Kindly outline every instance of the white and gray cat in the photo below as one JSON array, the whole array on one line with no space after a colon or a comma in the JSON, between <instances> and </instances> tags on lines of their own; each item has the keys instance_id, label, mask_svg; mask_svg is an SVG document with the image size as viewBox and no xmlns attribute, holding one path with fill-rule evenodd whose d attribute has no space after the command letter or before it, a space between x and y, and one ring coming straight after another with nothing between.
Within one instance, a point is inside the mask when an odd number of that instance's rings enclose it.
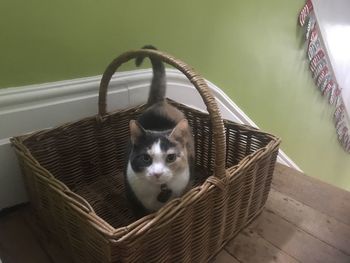
<instances>
[{"instance_id":1,"label":"white and gray cat","mask_svg":"<svg viewBox=\"0 0 350 263\"><path fill-rule=\"evenodd\" d=\"M135 214L140 216L152 212L156 211L169 201L184 194L190 187L193 173L194 149L194 142L190 127L183 113L165 101L165 95L166 90L165 69L163 63L158 59L150 56L153 70L153 76L146 110L135 120L130 120L130 143L129 158L125 174L126 190L128 198L134 206ZM135 64L139 66L145 57L138 57ZM142 48L152 49L156 49L152 46L146 46Z\"/></svg>"}]
</instances>

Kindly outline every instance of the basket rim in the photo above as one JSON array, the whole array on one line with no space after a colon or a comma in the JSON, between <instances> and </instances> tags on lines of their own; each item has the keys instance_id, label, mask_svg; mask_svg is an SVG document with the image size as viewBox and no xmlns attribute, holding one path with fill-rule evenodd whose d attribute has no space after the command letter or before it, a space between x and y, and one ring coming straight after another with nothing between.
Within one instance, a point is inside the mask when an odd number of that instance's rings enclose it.
<instances>
[{"instance_id":1,"label":"basket rim","mask_svg":"<svg viewBox=\"0 0 350 263\"><path fill-rule=\"evenodd\" d=\"M211 191L217 187L224 191L226 184L235 180L242 169L258 159L263 157L278 148L281 141L278 137L250 126L239 124L229 120L224 120L224 125L233 125L242 129L248 132L254 132L267 136L270 140L265 146L244 157L240 162L233 166L225 169L225 175L229 169L231 175L220 179L212 175L201 185L193 188L184 195L171 201L157 211L142 218L126 226L115 228L99 216L95 212L86 199L76 194L68 188L65 184L54 177L51 172L44 168L35 158L31 153L30 149L24 144L24 141L35 135L42 136L51 131L63 128L78 122L89 119L94 119L98 117L99 116L95 115L54 127L10 138L11 142L15 149L16 153L20 155L28 161L27 163L36 171L35 175L46 181L51 189L61 195L74 210L87 218L92 227L104 236L110 240L120 242L140 235L148 230L160 227L170 219L175 218L179 211L185 206L191 205L202 196L204 191ZM111 115L121 113L125 111L133 109L142 110L143 105L138 106L112 112L105 116L106 118ZM191 108L192 111L197 111L205 114L207 113ZM186 107L188 106L169 100L173 103L176 103Z\"/></svg>"}]
</instances>

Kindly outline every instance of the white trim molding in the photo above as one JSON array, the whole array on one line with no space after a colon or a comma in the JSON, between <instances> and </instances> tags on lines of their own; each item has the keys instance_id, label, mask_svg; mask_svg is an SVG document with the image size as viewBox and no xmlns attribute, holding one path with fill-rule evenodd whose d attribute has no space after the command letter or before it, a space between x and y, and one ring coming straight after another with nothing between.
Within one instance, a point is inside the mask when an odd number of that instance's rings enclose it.
<instances>
[{"instance_id":1,"label":"white trim molding","mask_svg":"<svg viewBox=\"0 0 350 263\"><path fill-rule=\"evenodd\" d=\"M71 121L97 114L98 89L101 76L85 78L23 87L4 89L0 90L0 165L1 169L0 178L0 210L27 201L27 197L25 191L17 160L9 142L9 137L59 125ZM107 102L109 110L122 109L138 105L145 102L147 98L149 85L152 75L152 71L148 69L116 73L110 83ZM201 110L207 109L193 86L182 73L174 69L167 69L167 97ZM207 81L209 87L215 96L222 114L223 118L257 127L254 123L227 95L211 82ZM299 167L280 150L277 161L301 171Z\"/></svg>"}]
</instances>

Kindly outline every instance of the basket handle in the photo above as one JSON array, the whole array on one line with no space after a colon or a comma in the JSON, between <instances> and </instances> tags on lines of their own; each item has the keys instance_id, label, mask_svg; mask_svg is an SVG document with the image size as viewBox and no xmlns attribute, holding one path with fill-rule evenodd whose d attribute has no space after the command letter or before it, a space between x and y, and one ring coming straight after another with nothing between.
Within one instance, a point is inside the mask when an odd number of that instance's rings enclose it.
<instances>
[{"instance_id":1,"label":"basket handle","mask_svg":"<svg viewBox=\"0 0 350 263\"><path fill-rule=\"evenodd\" d=\"M147 49L140 49L138 50L133 50L123 53L111 62L106 69L101 79L99 91L98 114L101 119L106 115L106 98L108 85L113 75L120 66L130 60L140 56L156 58L176 68L182 72L195 87L201 96L207 108L212 126L213 138L216 147L215 158L215 176L218 178L225 178L226 145L225 134L223 122L220 112L215 99L203 78L197 73L190 66L168 54L157 50Z\"/></svg>"}]
</instances>

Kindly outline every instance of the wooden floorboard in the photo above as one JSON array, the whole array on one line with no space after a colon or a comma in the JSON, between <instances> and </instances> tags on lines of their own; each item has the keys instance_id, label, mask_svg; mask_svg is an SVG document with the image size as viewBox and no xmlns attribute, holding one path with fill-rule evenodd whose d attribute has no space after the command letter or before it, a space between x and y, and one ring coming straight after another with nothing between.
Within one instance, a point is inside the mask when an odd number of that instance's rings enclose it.
<instances>
[{"instance_id":1,"label":"wooden floorboard","mask_svg":"<svg viewBox=\"0 0 350 263\"><path fill-rule=\"evenodd\" d=\"M210 263L241 263L236 258L231 255L224 249L215 257L215 259Z\"/></svg>"},{"instance_id":2,"label":"wooden floorboard","mask_svg":"<svg viewBox=\"0 0 350 263\"><path fill-rule=\"evenodd\" d=\"M42 248L24 219L25 208L20 208L18 211L12 212L0 218L0 258L3 263L51 263L49 258Z\"/></svg>"},{"instance_id":3,"label":"wooden floorboard","mask_svg":"<svg viewBox=\"0 0 350 263\"><path fill-rule=\"evenodd\" d=\"M298 261L263 238L255 231L254 231L249 228L244 230L235 238L228 243L225 248L227 251L241 262L248 263L258 263L256 262L264 263L268 262L285 263L294 263Z\"/></svg>"},{"instance_id":4,"label":"wooden floorboard","mask_svg":"<svg viewBox=\"0 0 350 263\"><path fill-rule=\"evenodd\" d=\"M350 262L350 226L347 225L339 221L335 218L318 211L292 198L273 189L272 189L269 195L268 201L266 204L266 209L272 212L286 220L292 224L316 238L341 251L348 256L348 262Z\"/></svg>"},{"instance_id":5,"label":"wooden floorboard","mask_svg":"<svg viewBox=\"0 0 350 263\"><path fill-rule=\"evenodd\" d=\"M42 230L34 218L32 213L30 211L29 206L27 210L24 214L23 218L28 228L32 230L33 234L37 241L40 247L45 251L50 251L46 254L48 254L48 262L53 263L72 263L72 261L67 252L58 246L56 242L47 236Z\"/></svg>"},{"instance_id":6,"label":"wooden floorboard","mask_svg":"<svg viewBox=\"0 0 350 263\"><path fill-rule=\"evenodd\" d=\"M339 221L350 226L350 194L349 192L326 183L312 177L306 175L295 170L280 164L276 164L274 176L272 183L272 187L290 197L300 202L313 208L318 211L335 218Z\"/></svg>"},{"instance_id":7,"label":"wooden floorboard","mask_svg":"<svg viewBox=\"0 0 350 263\"><path fill-rule=\"evenodd\" d=\"M350 263L350 214L350 193L324 183L304 175L284 166L277 164L272 188L264 211L256 220L227 244L225 248L215 258L211 263L258 263L279 262L284 263L293 262L321 262ZM51 257L59 260L55 262L68 262L66 256L51 243L46 241L41 245L38 241L37 235L33 234L28 222L33 222L27 208L21 208L0 217L0 257L3 263L52 263ZM51 255L49 256L42 247L50 247Z\"/></svg>"},{"instance_id":8,"label":"wooden floorboard","mask_svg":"<svg viewBox=\"0 0 350 263\"><path fill-rule=\"evenodd\" d=\"M301 262L316 263L330 263L328 262L346 263L350 262L350 257L339 250L327 244L321 240L309 234L277 215L271 211L265 210L262 214L249 228L249 230L255 233L288 255Z\"/></svg>"}]
</instances>

